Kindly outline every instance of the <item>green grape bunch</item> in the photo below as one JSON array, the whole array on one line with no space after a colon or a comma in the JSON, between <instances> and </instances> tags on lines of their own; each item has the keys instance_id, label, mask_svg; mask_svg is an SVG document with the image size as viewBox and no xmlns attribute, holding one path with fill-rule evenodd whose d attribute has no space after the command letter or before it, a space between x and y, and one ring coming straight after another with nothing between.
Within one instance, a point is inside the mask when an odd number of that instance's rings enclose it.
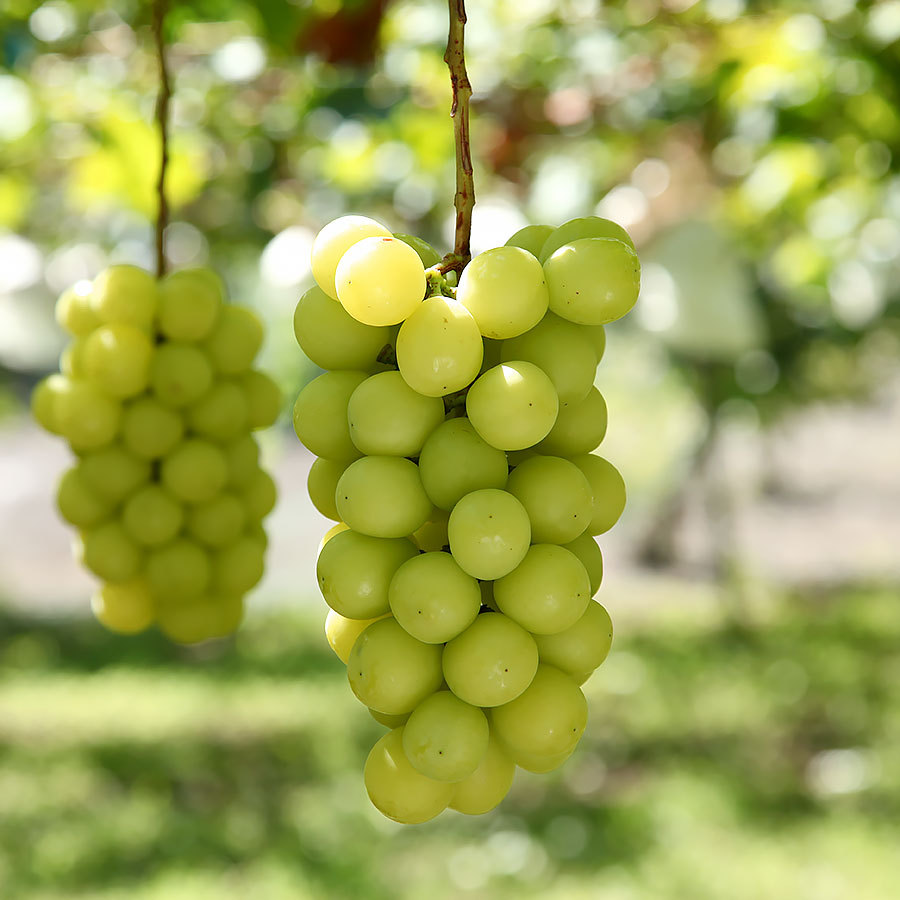
<instances>
[{"instance_id":1,"label":"green grape bunch","mask_svg":"<svg viewBox=\"0 0 900 900\"><path fill-rule=\"evenodd\" d=\"M431 245L361 216L343 216L322 228L311 249L315 284L297 304L293 325L299 346L324 372L304 386L292 414L298 439L317 457L307 478L310 498L320 513L336 522L320 543L316 577L327 606L325 637L345 665L351 690L388 731L373 747L365 764L364 783L374 807L398 823L428 822L448 807L475 816L495 808L510 790L516 767L549 773L571 756L587 724L587 703L580 687L609 654L613 627L605 608L593 599L602 579L604 558L594 537L612 528L625 507L625 485L616 467L595 452L607 432L607 407L593 381L605 348L605 325L625 315L637 300L641 270L631 239L617 224L595 217L576 219L559 227L528 226L502 246L475 256L456 280Z\"/></svg>"},{"instance_id":2,"label":"green grape bunch","mask_svg":"<svg viewBox=\"0 0 900 900\"><path fill-rule=\"evenodd\" d=\"M179 270L158 281L140 268L119 264L63 293L56 306L57 323L73 338L61 355L60 370L37 384L32 397L32 411L40 426L68 441L76 460L58 482L57 503L61 517L77 529L76 553L83 565L102 582L90 601L95 618L115 633L135 634L155 624L173 641L188 644L228 635L237 629L243 617L245 594L262 578L267 538L262 522L276 504L276 488L271 476L259 465L259 448L252 431L273 425L279 413L282 394L272 379L252 366L263 339L263 327L251 310L225 303L222 281L210 269Z\"/></svg>"}]
</instances>

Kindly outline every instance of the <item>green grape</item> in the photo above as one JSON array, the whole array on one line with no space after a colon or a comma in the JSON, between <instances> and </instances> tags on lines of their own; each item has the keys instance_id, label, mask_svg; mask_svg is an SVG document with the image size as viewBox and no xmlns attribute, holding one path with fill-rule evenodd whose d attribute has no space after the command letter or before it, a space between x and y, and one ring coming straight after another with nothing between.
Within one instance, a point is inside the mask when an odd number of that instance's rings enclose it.
<instances>
[{"instance_id":1,"label":"green grape","mask_svg":"<svg viewBox=\"0 0 900 900\"><path fill-rule=\"evenodd\" d=\"M235 496L229 493L221 493L204 503L194 505L189 511L187 521L187 530L191 537L210 547L221 547L235 542L240 536L245 526L247 517L244 504Z\"/></svg>"},{"instance_id":2,"label":"green grape","mask_svg":"<svg viewBox=\"0 0 900 900\"><path fill-rule=\"evenodd\" d=\"M426 284L423 264L416 251L404 242L390 236L373 236L364 238L351 246L340 259L335 274L335 282L338 298L346 311L356 320L371 326L385 326L398 324L406 319L421 303L425 294Z\"/></svg>"},{"instance_id":3,"label":"green grape","mask_svg":"<svg viewBox=\"0 0 900 900\"><path fill-rule=\"evenodd\" d=\"M241 376L239 380L246 398L248 413L248 427L253 430L268 428L276 422L281 411L282 399L282 393L275 381L266 374L257 370L250 370Z\"/></svg>"},{"instance_id":4,"label":"green grape","mask_svg":"<svg viewBox=\"0 0 900 900\"><path fill-rule=\"evenodd\" d=\"M441 550L449 546L448 526L449 520L449 513L436 507L432 512L428 521L413 533L412 538L420 550L427 552Z\"/></svg>"},{"instance_id":5,"label":"green grape","mask_svg":"<svg viewBox=\"0 0 900 900\"><path fill-rule=\"evenodd\" d=\"M238 630L244 618L245 608L244 599L241 594L232 594L230 595L217 595L211 599L209 616L211 637L216 638L222 638L232 634Z\"/></svg>"},{"instance_id":6,"label":"green grape","mask_svg":"<svg viewBox=\"0 0 900 900\"><path fill-rule=\"evenodd\" d=\"M442 681L441 666L441 646L421 642L412 637L393 618L384 618L367 627L354 644L347 662L348 679L353 692L362 703L379 712L394 715L410 712L429 695L438 689Z\"/></svg>"},{"instance_id":7,"label":"green grape","mask_svg":"<svg viewBox=\"0 0 900 900\"><path fill-rule=\"evenodd\" d=\"M583 400L561 407L554 426L537 447L543 453L568 457L590 453L603 441L607 431L608 415L606 403L602 395L594 386Z\"/></svg>"},{"instance_id":8,"label":"green grape","mask_svg":"<svg viewBox=\"0 0 900 900\"><path fill-rule=\"evenodd\" d=\"M541 662L555 667L568 674L579 683L584 680L583 674L592 672L604 662L610 650L613 637L613 627L608 613L602 605L596 602L590 602L583 615L572 625L559 633L535 636Z\"/></svg>"},{"instance_id":9,"label":"green grape","mask_svg":"<svg viewBox=\"0 0 900 900\"><path fill-rule=\"evenodd\" d=\"M501 361L522 360L532 363L542 370L550 379L558 395L561 406L582 400L589 393L594 380L597 363L596 353L590 340L579 326L560 318L549 312L535 327L520 336L504 342L501 349Z\"/></svg>"},{"instance_id":10,"label":"green grape","mask_svg":"<svg viewBox=\"0 0 900 900\"><path fill-rule=\"evenodd\" d=\"M352 215L338 218L329 223L321 229L314 240L311 252L311 266L313 276L318 286L332 299L337 299L338 294L335 285L335 275L338 264L345 252L356 243L364 238L374 236L391 236L390 231L375 220L361 216Z\"/></svg>"},{"instance_id":11,"label":"green grape","mask_svg":"<svg viewBox=\"0 0 900 900\"><path fill-rule=\"evenodd\" d=\"M369 709L369 713L375 721L391 729L398 728L405 724L411 714L409 713L398 715L386 715L375 710Z\"/></svg>"},{"instance_id":12,"label":"green grape","mask_svg":"<svg viewBox=\"0 0 900 900\"><path fill-rule=\"evenodd\" d=\"M187 406L195 402L208 391L213 382L213 370L208 357L202 350L195 346L187 344L166 343L158 345L151 364L150 381L152 389L159 401L168 406L178 408Z\"/></svg>"},{"instance_id":13,"label":"green grape","mask_svg":"<svg viewBox=\"0 0 900 900\"><path fill-rule=\"evenodd\" d=\"M535 445L548 434L556 420L559 404L556 392L551 381L543 371L531 363L523 361L512 361L492 368L479 377L469 390L466 400L467 415L478 433L489 444L503 450L519 450Z\"/></svg>"},{"instance_id":14,"label":"green grape","mask_svg":"<svg viewBox=\"0 0 900 900\"><path fill-rule=\"evenodd\" d=\"M264 573L265 543L248 534L234 542L218 549L213 556L213 586L217 592L228 595L243 595L256 585L261 580Z\"/></svg>"},{"instance_id":15,"label":"green grape","mask_svg":"<svg viewBox=\"0 0 900 900\"><path fill-rule=\"evenodd\" d=\"M489 741L489 725L481 709L466 703L448 691L439 691L426 698L412 712L403 730L402 745L406 758L417 771L431 779L447 782L457 782L473 774L483 760Z\"/></svg>"},{"instance_id":16,"label":"green grape","mask_svg":"<svg viewBox=\"0 0 900 900\"><path fill-rule=\"evenodd\" d=\"M59 433L65 437L76 451L84 452L100 448L110 443L119 431L122 415L122 404L86 381L67 381L55 383L49 388L53 421Z\"/></svg>"},{"instance_id":17,"label":"green grape","mask_svg":"<svg viewBox=\"0 0 900 900\"><path fill-rule=\"evenodd\" d=\"M323 544L317 560L317 581L327 605L346 618L369 619L386 615L390 610L388 592L390 581L400 565L417 554L417 550L411 541L404 539L380 539L357 533L344 527Z\"/></svg>"},{"instance_id":18,"label":"green grape","mask_svg":"<svg viewBox=\"0 0 900 900\"><path fill-rule=\"evenodd\" d=\"M586 325L602 325L620 318L629 312L637 300L640 284L640 264L635 251L622 241L609 238L585 238L563 245L545 261L544 269L550 296L550 309L559 316L573 322Z\"/></svg>"},{"instance_id":19,"label":"green grape","mask_svg":"<svg viewBox=\"0 0 900 900\"><path fill-rule=\"evenodd\" d=\"M372 804L386 817L403 824L421 824L434 818L446 808L453 794L454 785L430 779L418 772L407 759L403 751L402 740L403 728L399 727L382 736L369 753L364 768L364 779L367 792Z\"/></svg>"},{"instance_id":20,"label":"green grape","mask_svg":"<svg viewBox=\"0 0 900 900\"><path fill-rule=\"evenodd\" d=\"M31 394L31 412L38 424L47 431L54 434L61 434L58 400L68 392L73 381L61 374L51 374L38 382Z\"/></svg>"},{"instance_id":21,"label":"green grape","mask_svg":"<svg viewBox=\"0 0 900 900\"><path fill-rule=\"evenodd\" d=\"M536 257L540 257L540 251L547 239L554 230L553 226L545 225L529 225L519 230L507 240L505 246L519 247L527 251Z\"/></svg>"},{"instance_id":22,"label":"green grape","mask_svg":"<svg viewBox=\"0 0 900 900\"><path fill-rule=\"evenodd\" d=\"M443 643L457 636L475 620L481 605L481 593L477 581L462 570L448 552L432 551L413 557L401 565L391 580L388 594L391 610L399 624L414 637L426 643Z\"/></svg>"},{"instance_id":23,"label":"green grape","mask_svg":"<svg viewBox=\"0 0 900 900\"><path fill-rule=\"evenodd\" d=\"M151 468L150 463L135 456L118 444L114 444L83 456L79 467L86 484L97 494L113 505L117 504L145 484L151 477Z\"/></svg>"},{"instance_id":24,"label":"green grape","mask_svg":"<svg viewBox=\"0 0 900 900\"><path fill-rule=\"evenodd\" d=\"M429 268L435 266L441 262L441 257L437 250L428 243L422 239L412 235L401 233L394 233L393 237L402 241L414 249L418 255L424 267Z\"/></svg>"},{"instance_id":25,"label":"green grape","mask_svg":"<svg viewBox=\"0 0 900 900\"><path fill-rule=\"evenodd\" d=\"M156 315L158 301L156 281L148 272L131 265L116 265L107 269L96 277L93 283L91 294L91 310L102 323L125 323L144 330L151 330Z\"/></svg>"},{"instance_id":26,"label":"green grape","mask_svg":"<svg viewBox=\"0 0 900 900\"><path fill-rule=\"evenodd\" d=\"M427 437L444 420L444 405L441 399L418 394L404 380L399 371L393 370L373 375L360 384L351 395L348 405L348 417L351 440L362 453L369 455L412 457L418 456Z\"/></svg>"},{"instance_id":27,"label":"green grape","mask_svg":"<svg viewBox=\"0 0 900 900\"><path fill-rule=\"evenodd\" d=\"M84 353L88 338L77 338L69 343L62 351L59 358L59 367L61 374L72 380L83 379L88 377L85 367Z\"/></svg>"},{"instance_id":28,"label":"green grape","mask_svg":"<svg viewBox=\"0 0 900 900\"><path fill-rule=\"evenodd\" d=\"M484 757L475 772L463 780L453 785L454 793L450 804L451 808L468 815L481 815L494 809L505 797L511 788L515 772L515 765L508 757L495 737L491 735Z\"/></svg>"},{"instance_id":29,"label":"green grape","mask_svg":"<svg viewBox=\"0 0 900 900\"><path fill-rule=\"evenodd\" d=\"M462 273L456 295L458 301L470 311L483 336L496 339L508 339L524 333L539 323L548 310L549 294L541 265L531 253L519 247L507 246L488 250L472 259Z\"/></svg>"},{"instance_id":30,"label":"green grape","mask_svg":"<svg viewBox=\"0 0 900 900\"><path fill-rule=\"evenodd\" d=\"M335 461L319 457L313 463L308 474L307 485L308 493L313 504L320 514L335 521L340 520L335 503L335 493L338 481L347 467L348 463L344 461Z\"/></svg>"},{"instance_id":31,"label":"green grape","mask_svg":"<svg viewBox=\"0 0 900 900\"><path fill-rule=\"evenodd\" d=\"M506 489L522 503L531 522L532 542L563 544L573 540L585 531L592 516L592 491L589 483L577 466L567 460L552 456L535 455L518 464L509 475Z\"/></svg>"},{"instance_id":32,"label":"green grape","mask_svg":"<svg viewBox=\"0 0 900 900\"><path fill-rule=\"evenodd\" d=\"M263 326L255 313L243 307L233 306L224 306L212 331L202 344L216 372L226 375L235 375L247 371L251 366L263 342Z\"/></svg>"},{"instance_id":33,"label":"green grape","mask_svg":"<svg viewBox=\"0 0 900 900\"><path fill-rule=\"evenodd\" d=\"M212 573L212 566L209 554L198 543L186 538L178 538L170 543L149 553L146 565L146 575L154 596L168 604L198 597L206 591L210 584Z\"/></svg>"},{"instance_id":34,"label":"green grape","mask_svg":"<svg viewBox=\"0 0 900 900\"><path fill-rule=\"evenodd\" d=\"M226 460L227 466L227 484L236 487L246 486L252 479L258 467L259 448L255 438L248 434L220 448Z\"/></svg>"},{"instance_id":35,"label":"green grape","mask_svg":"<svg viewBox=\"0 0 900 900\"><path fill-rule=\"evenodd\" d=\"M184 422L179 414L153 397L146 396L138 398L124 408L122 419L122 441L127 450L136 456L145 459L157 459L169 453L182 439L184 432Z\"/></svg>"},{"instance_id":36,"label":"green grape","mask_svg":"<svg viewBox=\"0 0 900 900\"><path fill-rule=\"evenodd\" d=\"M353 646L361 633L372 623L379 620L385 616L366 619L352 619L342 616L333 609L329 609L325 622L325 633L327 641L338 658L346 665Z\"/></svg>"},{"instance_id":37,"label":"green grape","mask_svg":"<svg viewBox=\"0 0 900 900\"><path fill-rule=\"evenodd\" d=\"M593 515L587 530L592 536L604 533L614 526L624 510L626 503L626 488L623 478L616 468L604 458L589 453L572 459L572 462L582 470L591 486L593 495Z\"/></svg>"},{"instance_id":38,"label":"green grape","mask_svg":"<svg viewBox=\"0 0 900 900\"><path fill-rule=\"evenodd\" d=\"M432 504L423 489L417 466L408 459L384 456L368 456L351 463L339 479L336 490L336 507L341 520L347 523L353 530L376 537L399 538L414 532L428 520L432 510Z\"/></svg>"},{"instance_id":39,"label":"green grape","mask_svg":"<svg viewBox=\"0 0 900 900\"><path fill-rule=\"evenodd\" d=\"M241 490L241 496L250 519L260 521L271 513L277 503L277 488L273 479L265 470L258 468L250 482Z\"/></svg>"},{"instance_id":40,"label":"green grape","mask_svg":"<svg viewBox=\"0 0 900 900\"><path fill-rule=\"evenodd\" d=\"M352 393L368 376L362 371L335 371L324 373L308 383L299 394L293 409L293 421L295 432L302 443L315 455L335 460L353 460L361 455L351 439L348 421L347 408Z\"/></svg>"},{"instance_id":41,"label":"green grape","mask_svg":"<svg viewBox=\"0 0 900 900\"><path fill-rule=\"evenodd\" d=\"M531 540L531 528L527 513L521 503L508 492L494 489L485 489L469 493L455 505L450 515L448 526L449 543L453 557L464 571L475 578L493 580L511 572L524 558Z\"/></svg>"},{"instance_id":42,"label":"green grape","mask_svg":"<svg viewBox=\"0 0 900 900\"><path fill-rule=\"evenodd\" d=\"M543 244L538 255L542 264L559 248L574 241L587 238L609 238L616 239L626 244L633 250L635 245L626 230L616 223L601 217L592 216L572 219L552 231Z\"/></svg>"},{"instance_id":43,"label":"green grape","mask_svg":"<svg viewBox=\"0 0 900 900\"><path fill-rule=\"evenodd\" d=\"M239 384L226 380L220 380L213 384L204 395L187 409L186 416L189 428L198 435L217 441L231 441L248 428L249 408L246 394Z\"/></svg>"},{"instance_id":44,"label":"green grape","mask_svg":"<svg viewBox=\"0 0 900 900\"><path fill-rule=\"evenodd\" d=\"M569 749L557 754L538 754L506 749L511 759L521 768L532 773L545 774L557 769L569 759L577 746L577 742Z\"/></svg>"},{"instance_id":45,"label":"green grape","mask_svg":"<svg viewBox=\"0 0 900 900\"><path fill-rule=\"evenodd\" d=\"M521 564L509 574L495 581L493 591L495 601L501 612L533 634L553 634L569 628L582 616L590 600L590 581L586 570L577 557L563 547L552 544L536 544L531 546Z\"/></svg>"},{"instance_id":46,"label":"green grape","mask_svg":"<svg viewBox=\"0 0 900 900\"><path fill-rule=\"evenodd\" d=\"M419 456L419 468L423 486L430 500L440 509L449 510L465 495L474 491L488 488L501 489L505 487L509 470L505 453L485 442L466 417L445 420L429 435Z\"/></svg>"},{"instance_id":47,"label":"green grape","mask_svg":"<svg viewBox=\"0 0 900 900\"><path fill-rule=\"evenodd\" d=\"M321 368L328 370L368 370L372 368L381 349L392 340L392 330L389 326L374 327L358 322L335 300L318 287L312 287L301 298L296 307L293 320L294 333L300 347L309 360Z\"/></svg>"},{"instance_id":48,"label":"green grape","mask_svg":"<svg viewBox=\"0 0 900 900\"><path fill-rule=\"evenodd\" d=\"M252 521L246 524L244 531L244 536L257 542L262 547L264 551L268 548L269 542L268 535L264 526L260 521Z\"/></svg>"},{"instance_id":49,"label":"green grape","mask_svg":"<svg viewBox=\"0 0 900 900\"><path fill-rule=\"evenodd\" d=\"M137 543L147 546L159 546L172 540L180 531L184 518L184 509L176 502L158 485L150 484L133 494L125 504L122 515L122 522L126 531Z\"/></svg>"},{"instance_id":50,"label":"green grape","mask_svg":"<svg viewBox=\"0 0 900 900\"><path fill-rule=\"evenodd\" d=\"M170 340L178 342L200 341L211 333L222 307L224 290L221 280L211 270L197 269L185 269L168 274L159 284L159 299L158 322L159 331Z\"/></svg>"},{"instance_id":51,"label":"green grape","mask_svg":"<svg viewBox=\"0 0 900 900\"><path fill-rule=\"evenodd\" d=\"M464 388L478 375L483 357L483 344L477 323L466 308L451 298L436 296L425 300L401 326L396 343L396 356L400 373L413 390L428 397L440 397Z\"/></svg>"},{"instance_id":52,"label":"green grape","mask_svg":"<svg viewBox=\"0 0 900 900\"><path fill-rule=\"evenodd\" d=\"M98 524L110 516L114 504L93 489L85 477L79 465L66 471L62 476L58 484L56 498L58 509L64 520L79 528L89 528Z\"/></svg>"},{"instance_id":53,"label":"green grape","mask_svg":"<svg viewBox=\"0 0 900 900\"><path fill-rule=\"evenodd\" d=\"M96 619L109 630L122 634L135 634L145 630L153 623L155 616L153 600L147 582L142 578L135 578L121 583L104 583L96 590L91 599L91 609Z\"/></svg>"},{"instance_id":54,"label":"green grape","mask_svg":"<svg viewBox=\"0 0 900 900\"><path fill-rule=\"evenodd\" d=\"M87 281L79 281L60 295L55 306L55 317L58 325L71 335L75 337L83 337L89 334L102 323L94 312L91 305L91 284Z\"/></svg>"},{"instance_id":55,"label":"green grape","mask_svg":"<svg viewBox=\"0 0 900 900\"><path fill-rule=\"evenodd\" d=\"M514 699L491 711L491 725L500 740L515 761L519 755L527 756L552 757L570 752L583 734L587 719L587 703L581 691L571 678L554 667L542 664L538 668L533 680L527 689Z\"/></svg>"},{"instance_id":56,"label":"green grape","mask_svg":"<svg viewBox=\"0 0 900 900\"><path fill-rule=\"evenodd\" d=\"M597 362L600 363L604 356L606 348L606 335L604 325L597 325L595 326L582 326L582 332L591 342L597 355Z\"/></svg>"},{"instance_id":57,"label":"green grape","mask_svg":"<svg viewBox=\"0 0 900 900\"><path fill-rule=\"evenodd\" d=\"M151 363L154 355L154 345L144 332L134 326L122 323L113 323L99 327L85 339L82 354L83 365L87 378L107 394L121 398L134 396L144 391L149 383Z\"/></svg>"},{"instance_id":58,"label":"green grape","mask_svg":"<svg viewBox=\"0 0 900 900\"><path fill-rule=\"evenodd\" d=\"M84 531L82 535L81 560L86 567L100 578L110 582L125 582L135 577L140 570L143 561L141 550L125 531L120 522L110 521Z\"/></svg>"},{"instance_id":59,"label":"green grape","mask_svg":"<svg viewBox=\"0 0 900 900\"><path fill-rule=\"evenodd\" d=\"M206 502L220 492L225 485L228 473L227 460L221 449L211 443L197 439L189 439L180 444L162 460L161 479L163 484L175 498L183 502L192 504Z\"/></svg>"},{"instance_id":60,"label":"green grape","mask_svg":"<svg viewBox=\"0 0 900 900\"><path fill-rule=\"evenodd\" d=\"M577 556L587 570L590 580L592 597L597 592L602 581L603 573L603 559L601 550L589 532L585 532L573 541L563 545Z\"/></svg>"},{"instance_id":61,"label":"green grape","mask_svg":"<svg viewBox=\"0 0 900 900\"><path fill-rule=\"evenodd\" d=\"M518 624L500 613L489 612L480 614L466 630L445 645L442 662L444 678L451 691L465 702L481 707L495 707L508 702L523 692L532 681L538 666L538 652L533 637Z\"/></svg>"},{"instance_id":62,"label":"green grape","mask_svg":"<svg viewBox=\"0 0 900 900\"><path fill-rule=\"evenodd\" d=\"M228 610L222 610L219 603L207 596L191 598L188 602L160 604L157 613L157 620L160 630L173 642L187 645L200 643L221 636L235 629L241 620L235 614L242 611L242 601L237 597L239 607Z\"/></svg>"}]
</instances>

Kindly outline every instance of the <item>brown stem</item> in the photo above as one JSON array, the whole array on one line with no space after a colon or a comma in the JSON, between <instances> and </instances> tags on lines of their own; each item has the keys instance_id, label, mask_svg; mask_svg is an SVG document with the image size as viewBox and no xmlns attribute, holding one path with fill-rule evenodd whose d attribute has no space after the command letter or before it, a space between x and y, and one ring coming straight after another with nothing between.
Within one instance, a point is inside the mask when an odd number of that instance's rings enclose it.
<instances>
[{"instance_id":1,"label":"brown stem","mask_svg":"<svg viewBox=\"0 0 900 900\"><path fill-rule=\"evenodd\" d=\"M156 267L157 277L163 277L166 269L165 244L165 232L169 218L169 211L165 188L166 173L169 160L168 152L168 113L171 94L171 86L166 61L164 31L164 23L169 0L155 0L153 10L153 31L159 70L159 79L160 83L156 106L155 117L160 133L161 151L159 175L157 183L158 211L156 226Z\"/></svg>"},{"instance_id":2,"label":"brown stem","mask_svg":"<svg viewBox=\"0 0 900 900\"><path fill-rule=\"evenodd\" d=\"M454 202L456 215L454 253L447 256L440 267L445 271L452 269L461 271L471 258L470 244L471 226L475 197L469 126L469 105L473 90L466 71L464 48L464 30L467 19L464 0L449 0L449 31L447 47L444 58L450 72L452 94L451 117L454 123L456 167L456 190Z\"/></svg>"}]
</instances>

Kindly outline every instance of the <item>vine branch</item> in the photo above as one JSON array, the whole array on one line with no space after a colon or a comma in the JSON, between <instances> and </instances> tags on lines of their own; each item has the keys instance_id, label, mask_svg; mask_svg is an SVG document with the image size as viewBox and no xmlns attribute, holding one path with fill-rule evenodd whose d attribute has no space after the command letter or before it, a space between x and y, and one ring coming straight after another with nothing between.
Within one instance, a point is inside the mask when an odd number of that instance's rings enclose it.
<instances>
[{"instance_id":1,"label":"vine branch","mask_svg":"<svg viewBox=\"0 0 900 900\"><path fill-rule=\"evenodd\" d=\"M165 18L168 6L168 0L154 0L152 26L159 71L159 90L156 103L155 118L159 128L161 152L159 174L156 188L158 200L158 210L155 235L157 277L163 277L166 269L165 244L165 232L169 218L169 210L165 187L166 174L169 160L168 137L168 114L171 95L171 84L166 59L164 29Z\"/></svg>"}]
</instances>

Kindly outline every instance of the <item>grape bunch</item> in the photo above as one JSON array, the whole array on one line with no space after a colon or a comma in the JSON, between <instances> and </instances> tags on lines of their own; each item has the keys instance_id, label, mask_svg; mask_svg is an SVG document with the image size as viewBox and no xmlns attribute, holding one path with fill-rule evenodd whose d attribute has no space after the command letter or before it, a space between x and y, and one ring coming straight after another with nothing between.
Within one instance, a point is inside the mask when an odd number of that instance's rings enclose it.
<instances>
[{"instance_id":1,"label":"grape bunch","mask_svg":"<svg viewBox=\"0 0 900 900\"><path fill-rule=\"evenodd\" d=\"M429 245L362 216L345 216L324 227L312 245L312 268L316 283L299 301L293 323L300 348L324 371L298 395L292 417L298 437L317 457L309 472L308 489L315 508L336 523L323 539L317 562L317 581L328 606L325 636L346 667L351 689L376 720L390 729L372 748L363 773L370 800L385 815L401 823L422 823L449 807L467 814L483 814L498 805L511 786L516 766L534 772L550 772L570 757L586 726L587 705L580 687L608 655L613 631L606 609L592 599L602 579L603 559L594 537L613 527L625 505L625 485L617 469L594 452L607 432L607 407L593 380L605 347L604 325L627 314L638 298L639 262L627 232L609 221L591 216L556 227L528 226L502 246L474 257L457 280Z\"/></svg>"},{"instance_id":2,"label":"grape bunch","mask_svg":"<svg viewBox=\"0 0 900 900\"><path fill-rule=\"evenodd\" d=\"M60 373L45 378L33 391L32 412L45 429L66 438L77 459L58 482L57 503L61 516L78 530L77 556L102 582L90 601L97 620L116 633L138 633L154 623L173 641L189 644L234 632L243 617L243 595L262 578L267 539L262 523L277 500L274 482L258 463L259 448L251 431L272 425L278 415L282 396L271 378L251 367L263 339L262 325L250 310L224 303L222 281L209 269L176 270L159 282L138 267L113 265L91 282L81 282L62 294L56 306L57 321L73 337L60 358Z\"/></svg>"}]
</instances>

